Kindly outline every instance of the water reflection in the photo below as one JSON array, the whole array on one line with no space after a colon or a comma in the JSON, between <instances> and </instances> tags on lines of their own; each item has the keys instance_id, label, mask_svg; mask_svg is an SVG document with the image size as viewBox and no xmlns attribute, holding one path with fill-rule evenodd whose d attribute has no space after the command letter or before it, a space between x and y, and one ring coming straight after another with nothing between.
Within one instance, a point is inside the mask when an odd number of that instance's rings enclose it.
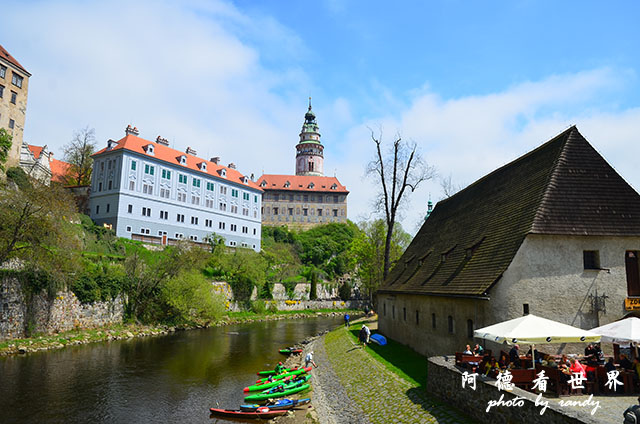
<instances>
[{"instance_id":1,"label":"water reflection","mask_svg":"<svg viewBox=\"0 0 640 424\"><path fill-rule=\"evenodd\" d=\"M242 388L256 380L255 371L272 368L282 357L277 351L306 337L340 324L340 318L312 318L314 319L274 321L181 332L165 337L128 340L73 347L61 350L0 359L0 423L44 422L51 423L88 422L210 422L208 407L236 408L243 400Z\"/></svg>"}]
</instances>

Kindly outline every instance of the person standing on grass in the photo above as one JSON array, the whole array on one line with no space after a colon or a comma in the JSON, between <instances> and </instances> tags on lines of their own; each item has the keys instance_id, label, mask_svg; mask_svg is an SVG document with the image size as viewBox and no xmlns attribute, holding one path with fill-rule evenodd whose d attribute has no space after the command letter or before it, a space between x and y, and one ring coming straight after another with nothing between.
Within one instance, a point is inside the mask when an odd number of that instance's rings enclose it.
<instances>
[{"instance_id":1,"label":"person standing on grass","mask_svg":"<svg viewBox=\"0 0 640 424\"><path fill-rule=\"evenodd\" d=\"M371 332L369 328L365 325L364 327L366 335L365 345L366 343L367 345L370 341L370 338Z\"/></svg>"},{"instance_id":2,"label":"person standing on grass","mask_svg":"<svg viewBox=\"0 0 640 424\"><path fill-rule=\"evenodd\" d=\"M350 315L347 313L344 315L345 327L349 328L350 324Z\"/></svg>"}]
</instances>

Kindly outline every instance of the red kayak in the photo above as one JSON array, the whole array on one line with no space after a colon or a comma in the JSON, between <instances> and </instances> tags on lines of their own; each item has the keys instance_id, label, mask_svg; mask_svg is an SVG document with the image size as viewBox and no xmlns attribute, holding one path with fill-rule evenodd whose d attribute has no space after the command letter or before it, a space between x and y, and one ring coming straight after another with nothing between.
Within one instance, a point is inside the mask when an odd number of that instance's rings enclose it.
<instances>
[{"instance_id":1,"label":"red kayak","mask_svg":"<svg viewBox=\"0 0 640 424\"><path fill-rule=\"evenodd\" d=\"M251 419L269 419L280 416L286 415L288 411L286 410L271 410L267 407L261 407L252 412L245 412L241 410L234 410L215 408L210 408L211 415L234 418Z\"/></svg>"}]
</instances>

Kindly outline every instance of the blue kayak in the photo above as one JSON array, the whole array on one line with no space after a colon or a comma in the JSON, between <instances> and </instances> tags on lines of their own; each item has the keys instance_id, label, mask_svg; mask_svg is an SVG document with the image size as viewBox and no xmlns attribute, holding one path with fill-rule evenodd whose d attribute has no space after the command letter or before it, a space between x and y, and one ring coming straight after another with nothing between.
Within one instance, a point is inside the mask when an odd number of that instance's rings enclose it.
<instances>
[{"instance_id":1,"label":"blue kayak","mask_svg":"<svg viewBox=\"0 0 640 424\"><path fill-rule=\"evenodd\" d=\"M371 341L379 345L383 346L387 344L387 340L386 339L383 335L379 334L372 334L370 337L370 341Z\"/></svg>"}]
</instances>

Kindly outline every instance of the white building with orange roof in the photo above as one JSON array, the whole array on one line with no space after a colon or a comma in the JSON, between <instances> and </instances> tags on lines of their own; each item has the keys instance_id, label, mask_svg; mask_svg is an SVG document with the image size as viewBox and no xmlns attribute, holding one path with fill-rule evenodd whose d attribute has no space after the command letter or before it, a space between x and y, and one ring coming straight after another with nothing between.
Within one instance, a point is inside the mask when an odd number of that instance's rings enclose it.
<instances>
[{"instance_id":1,"label":"white building with orange roof","mask_svg":"<svg viewBox=\"0 0 640 424\"><path fill-rule=\"evenodd\" d=\"M293 228L307 229L314 226L333 222L344 223L347 219L347 197L349 193L345 186L340 183L336 177L326 177L323 173L324 147L320 140L319 128L310 102L296 148L296 175L264 174L258 180L258 184L264 191L262 210L262 222L266 225L286 225Z\"/></svg>"},{"instance_id":2,"label":"white building with orange roof","mask_svg":"<svg viewBox=\"0 0 640 424\"><path fill-rule=\"evenodd\" d=\"M90 216L98 224L110 225L116 232L117 236L159 244L171 244L180 239L188 239L197 242L204 242L213 233L224 237L226 246L251 248L260 252L262 189L252 180L238 171L232 162L227 166L221 165L217 156L208 160L197 157L195 151L189 147L183 152L169 147L169 142L159 136L154 142L140 138L138 130L128 125L125 137L118 141L109 140L106 147L94 154L90 202Z\"/></svg>"},{"instance_id":3,"label":"white building with orange roof","mask_svg":"<svg viewBox=\"0 0 640 424\"><path fill-rule=\"evenodd\" d=\"M28 144L24 141L21 146L20 155L20 160L19 165L24 170L27 175L48 185L50 181L65 184L66 180L66 175L71 165L68 163L54 158L53 153L48 150L48 146L37 146Z\"/></svg>"}]
</instances>

